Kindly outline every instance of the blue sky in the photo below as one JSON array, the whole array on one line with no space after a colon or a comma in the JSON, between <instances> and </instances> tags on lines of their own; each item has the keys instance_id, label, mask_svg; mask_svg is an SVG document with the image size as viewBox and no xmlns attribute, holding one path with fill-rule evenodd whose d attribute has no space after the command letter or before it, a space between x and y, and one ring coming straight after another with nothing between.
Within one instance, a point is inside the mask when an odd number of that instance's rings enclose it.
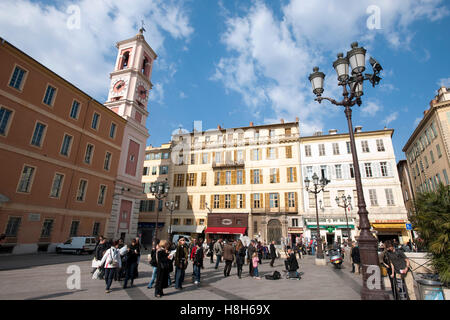
<instances>
[{"instance_id":1,"label":"blue sky","mask_svg":"<svg viewBox=\"0 0 450 320\"><path fill-rule=\"evenodd\" d=\"M338 99L341 93L336 84L336 77L332 65L337 53L349 51L351 41L357 41L368 50L367 55L375 57L384 68L381 85L375 88L366 85L362 106L353 110L354 125L362 125L364 130L380 130L385 126L395 129L393 139L397 161L404 158L402 148L441 84L450 87L450 43L448 36L450 29L450 5L444 0L349 0L344 2L331 0L235 1L192 0L188 1L166 0L141 0L127 1L107 0L40 1L18 0L1 0L0 5L0 36L4 38L101 102L106 100L109 84L109 74L112 70L116 55L115 42L135 36L141 19L145 21L147 41L158 54L152 77L154 86L148 107L150 114L147 124L151 136L147 143L157 146L170 140L171 133L181 126L192 131L194 121L203 121L203 129L246 126L252 121L256 124L272 123L282 118L290 122L300 117L302 135L309 135L318 130L338 129L338 133L348 131L342 110L325 102L320 105L315 102L307 76L317 64L327 75L324 94Z\"/></svg>"}]
</instances>

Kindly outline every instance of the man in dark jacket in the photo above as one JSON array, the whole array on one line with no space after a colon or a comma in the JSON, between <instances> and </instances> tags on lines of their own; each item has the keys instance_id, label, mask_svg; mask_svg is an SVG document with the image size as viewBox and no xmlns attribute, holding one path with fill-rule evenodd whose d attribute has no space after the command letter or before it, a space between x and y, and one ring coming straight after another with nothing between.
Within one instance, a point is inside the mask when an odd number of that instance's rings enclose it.
<instances>
[{"instance_id":1,"label":"man in dark jacket","mask_svg":"<svg viewBox=\"0 0 450 320\"><path fill-rule=\"evenodd\" d=\"M355 273L355 265L356 265L358 275L360 272L360 254L358 245L354 242L352 242L352 247L350 255L351 255L352 261L352 273Z\"/></svg>"},{"instance_id":2,"label":"man in dark jacket","mask_svg":"<svg viewBox=\"0 0 450 320\"><path fill-rule=\"evenodd\" d=\"M272 241L271 245L270 243L270 255L271 259L270 266L273 267L274 262L276 258L276 254L275 241Z\"/></svg>"},{"instance_id":3,"label":"man in dark jacket","mask_svg":"<svg viewBox=\"0 0 450 320\"><path fill-rule=\"evenodd\" d=\"M288 254L288 256L285 262L285 265L287 269L287 271L292 272L296 272L296 276L298 277L298 273L297 271L299 268L295 253L292 249L288 249L287 256Z\"/></svg>"},{"instance_id":4,"label":"man in dark jacket","mask_svg":"<svg viewBox=\"0 0 450 320\"><path fill-rule=\"evenodd\" d=\"M181 237L178 242L178 244L175 255L175 289L183 289L182 286L183 280L184 282L185 271L187 267L188 263L189 255L189 249L185 243L185 238Z\"/></svg>"},{"instance_id":5,"label":"man in dark jacket","mask_svg":"<svg viewBox=\"0 0 450 320\"><path fill-rule=\"evenodd\" d=\"M130 246L128 247L126 255L127 255L126 261L125 272L125 278L123 288L126 289L127 287L128 280L131 280L130 284L131 288L133 286L134 276L137 269L137 265L139 250L139 246L136 241L137 240L133 239Z\"/></svg>"},{"instance_id":6,"label":"man in dark jacket","mask_svg":"<svg viewBox=\"0 0 450 320\"><path fill-rule=\"evenodd\" d=\"M212 239L209 243L208 248L210 256L210 262L211 264L214 263L213 256L214 258L214 254L213 249L214 243Z\"/></svg>"},{"instance_id":7,"label":"man in dark jacket","mask_svg":"<svg viewBox=\"0 0 450 320\"><path fill-rule=\"evenodd\" d=\"M234 260L234 251L235 251L231 242L229 241L227 241L226 246L225 244L223 252L223 257L225 261L224 276L227 277L230 275L231 267L232 269L232 264Z\"/></svg>"},{"instance_id":8,"label":"man in dark jacket","mask_svg":"<svg viewBox=\"0 0 450 320\"><path fill-rule=\"evenodd\" d=\"M251 240L251 241L248 247L248 256L247 256L250 262L249 265L249 272L250 276L253 276L253 266L252 259L253 253L255 253L257 249L256 250L256 245L254 240Z\"/></svg>"},{"instance_id":9,"label":"man in dark jacket","mask_svg":"<svg viewBox=\"0 0 450 320\"><path fill-rule=\"evenodd\" d=\"M203 246L202 248L203 243L202 239L199 239L199 240L194 248L192 249L191 254L191 259L193 263L194 283L197 285L201 284L200 283L201 271L202 266L203 268L203 261L204 255Z\"/></svg>"}]
</instances>

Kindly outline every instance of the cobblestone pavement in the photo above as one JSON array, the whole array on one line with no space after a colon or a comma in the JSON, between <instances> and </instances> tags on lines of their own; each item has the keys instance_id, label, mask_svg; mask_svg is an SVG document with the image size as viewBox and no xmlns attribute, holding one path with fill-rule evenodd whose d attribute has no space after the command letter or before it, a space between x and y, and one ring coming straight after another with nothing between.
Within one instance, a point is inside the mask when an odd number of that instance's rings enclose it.
<instances>
[{"instance_id":1,"label":"cobblestone pavement","mask_svg":"<svg viewBox=\"0 0 450 320\"><path fill-rule=\"evenodd\" d=\"M215 270L209 259L205 259L201 284L198 288L192 281L192 265L188 265L183 291L175 290L173 286L164 290L165 295L161 300L222 300L226 299L251 300L266 300L270 299L295 300L327 299L334 300L360 300L361 276L350 273L348 266L344 265L341 270L336 270L329 264L325 266L315 266L313 256L308 256L298 260L300 265L300 271L304 273L301 280L285 279L274 281L264 279L264 274L270 274L276 269L284 275L284 259L277 259L273 268L269 264L269 260L263 260L263 264L259 268L261 280L254 279L248 275L248 265L244 265L243 277L239 280L235 266L232 270L230 277L224 278L223 272L224 262L220 263L219 269ZM139 278L135 280L134 287L123 290L120 282L113 282L111 293L106 294L104 280L91 280L91 255L76 256L68 254L59 255L55 254L37 254L18 256L0 256L0 288L0 299L4 300L13 299L54 299L71 300L90 299L109 300L113 299L126 300L132 299L141 300L154 300L154 289L147 289L147 285L151 277L151 268L143 254L139 268ZM67 282L71 274L67 273L68 267L73 265L79 266L81 271L81 288L72 290L67 288Z\"/></svg>"}]
</instances>

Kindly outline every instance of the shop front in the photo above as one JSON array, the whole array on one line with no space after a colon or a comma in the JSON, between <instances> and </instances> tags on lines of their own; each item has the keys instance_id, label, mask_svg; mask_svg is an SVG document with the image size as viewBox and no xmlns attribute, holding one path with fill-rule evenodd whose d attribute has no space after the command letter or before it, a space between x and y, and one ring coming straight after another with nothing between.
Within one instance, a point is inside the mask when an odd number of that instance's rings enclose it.
<instances>
[{"instance_id":1,"label":"shop front","mask_svg":"<svg viewBox=\"0 0 450 320\"><path fill-rule=\"evenodd\" d=\"M395 240L402 244L406 244L410 239L410 234L406 228L407 220L376 220L370 224L375 232L375 233L378 240L383 242L389 240L391 241Z\"/></svg>"},{"instance_id":2,"label":"shop front","mask_svg":"<svg viewBox=\"0 0 450 320\"><path fill-rule=\"evenodd\" d=\"M344 239L348 239L349 235L349 228L350 230L350 235L353 239L355 235L353 235L355 227L353 224L349 224L348 229L346 225L328 224L324 224L319 226L320 231L320 235L323 241L325 241L327 245L332 246L335 242L342 243ZM311 239L311 237L316 237L317 233L317 225L313 224L307 224L307 227L305 236L307 239Z\"/></svg>"},{"instance_id":3,"label":"shop front","mask_svg":"<svg viewBox=\"0 0 450 320\"><path fill-rule=\"evenodd\" d=\"M173 225L171 226L172 234L172 238L174 234L175 235L186 235L191 237L191 239L205 239L205 226L201 225Z\"/></svg>"},{"instance_id":4,"label":"shop front","mask_svg":"<svg viewBox=\"0 0 450 320\"><path fill-rule=\"evenodd\" d=\"M154 222L139 222L138 224L138 228L137 232L141 239L142 244L147 246L147 245L151 247L153 240L155 229L156 223ZM164 222L158 222L158 238L161 238L161 231L162 231L165 224Z\"/></svg>"},{"instance_id":5,"label":"shop front","mask_svg":"<svg viewBox=\"0 0 450 320\"><path fill-rule=\"evenodd\" d=\"M247 235L248 219L248 213L219 214L216 213L208 215L208 226L205 232L207 241L222 239L227 240L238 240L242 235Z\"/></svg>"},{"instance_id":6,"label":"shop front","mask_svg":"<svg viewBox=\"0 0 450 320\"><path fill-rule=\"evenodd\" d=\"M303 228L301 227L288 227L288 235L290 239L290 243L293 244L295 244L302 241L303 233Z\"/></svg>"}]
</instances>

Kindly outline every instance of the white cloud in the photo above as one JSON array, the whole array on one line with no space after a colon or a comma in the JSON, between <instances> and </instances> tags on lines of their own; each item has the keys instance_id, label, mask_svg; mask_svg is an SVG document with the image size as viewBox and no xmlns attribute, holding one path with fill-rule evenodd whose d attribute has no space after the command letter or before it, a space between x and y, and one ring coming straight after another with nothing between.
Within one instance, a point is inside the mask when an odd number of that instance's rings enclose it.
<instances>
[{"instance_id":1,"label":"white cloud","mask_svg":"<svg viewBox=\"0 0 450 320\"><path fill-rule=\"evenodd\" d=\"M88 0L68 1L59 1L54 6L29 0L1 0L0 5L0 30L4 38L55 72L91 95L106 98L109 84L109 74L112 70L117 52L115 46L116 42L133 37L137 33L141 20L145 20L145 36L147 41L160 57L165 51L164 43L167 36L187 42L193 31L183 5L177 0L135 0L132 5L123 5L124 1L116 0L106 0L92 1ZM70 5L76 5L80 10L80 28L71 29L67 27L67 22L73 15L66 11ZM163 58L158 58L155 68L162 68L172 65Z\"/></svg>"},{"instance_id":2,"label":"white cloud","mask_svg":"<svg viewBox=\"0 0 450 320\"><path fill-rule=\"evenodd\" d=\"M380 103L373 101L368 101L366 104L365 102L361 108L361 116L366 117L374 117L376 114L384 108L378 104Z\"/></svg>"},{"instance_id":3,"label":"white cloud","mask_svg":"<svg viewBox=\"0 0 450 320\"><path fill-rule=\"evenodd\" d=\"M448 78L443 78L438 81L438 86L440 87L444 87L449 88L450 86L450 77Z\"/></svg>"},{"instance_id":4,"label":"white cloud","mask_svg":"<svg viewBox=\"0 0 450 320\"><path fill-rule=\"evenodd\" d=\"M381 11L381 30L369 30L367 26L368 15L366 9L373 4L373 0L347 0L344 5L334 0L289 0L281 8L281 18L277 17L263 1L255 0L247 10L240 10L244 14L233 14L224 8L222 12L226 20L226 30L221 36L228 53L221 57L216 66L215 73L210 79L222 82L227 92L233 91L239 93L252 114L259 114L269 106L273 115L268 115L265 120L284 118L292 120L298 115L304 132L313 132L322 128L324 119L338 108L331 109L329 102L316 103L307 78L315 65L322 65L321 69L327 76L325 82L325 95L337 98L341 97L341 89L337 87L336 76L329 56L331 52L347 52L350 48L350 43L358 38L368 51L368 58L377 35L381 35L395 48L408 47L414 36L410 29L412 23L422 19L439 20L450 13L441 0L410 0L400 1L382 0L375 2ZM364 103L363 112L366 116L373 116L383 109L377 102ZM391 91L396 89L392 84L384 84L384 90Z\"/></svg>"},{"instance_id":5,"label":"white cloud","mask_svg":"<svg viewBox=\"0 0 450 320\"><path fill-rule=\"evenodd\" d=\"M182 99L186 99L188 97L185 93L181 91L179 97Z\"/></svg>"},{"instance_id":6,"label":"white cloud","mask_svg":"<svg viewBox=\"0 0 450 320\"><path fill-rule=\"evenodd\" d=\"M399 113L398 112L394 112L390 114L383 120L382 124L383 123L387 126L392 122L396 120L398 117Z\"/></svg>"},{"instance_id":7,"label":"white cloud","mask_svg":"<svg viewBox=\"0 0 450 320\"><path fill-rule=\"evenodd\" d=\"M163 104L164 96L164 88L162 83L156 83L153 88L150 92L149 96L149 100L152 101L156 102L160 104Z\"/></svg>"}]
</instances>

